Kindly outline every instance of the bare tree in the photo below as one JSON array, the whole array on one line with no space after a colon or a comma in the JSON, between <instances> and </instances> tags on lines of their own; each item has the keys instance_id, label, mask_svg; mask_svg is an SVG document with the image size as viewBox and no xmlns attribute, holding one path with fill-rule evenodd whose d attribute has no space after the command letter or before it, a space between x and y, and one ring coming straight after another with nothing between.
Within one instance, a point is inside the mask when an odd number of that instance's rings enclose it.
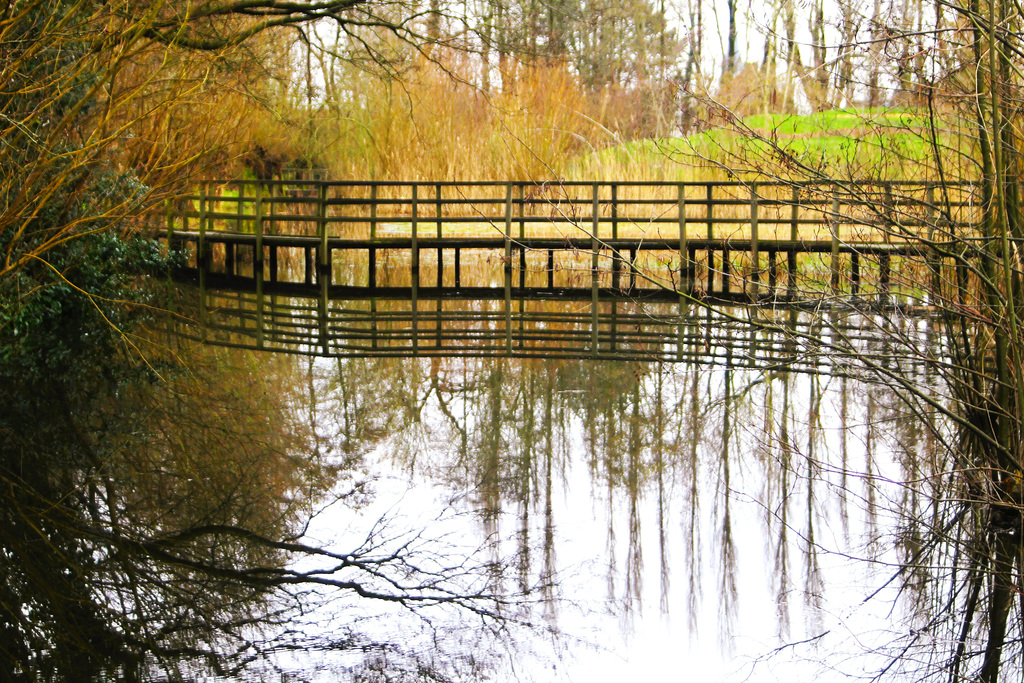
<instances>
[{"instance_id":1,"label":"bare tree","mask_svg":"<svg viewBox=\"0 0 1024 683\"><path fill-rule=\"evenodd\" d=\"M244 131L246 110L234 96L258 86L261 62L279 54L274 31L308 29L313 22L330 22L380 56L370 36L385 31L418 47L425 24L416 7L343 1L303 3L241 2L98 4L68 0L32 0L0 9L0 72L5 90L0 106L0 311L0 571L0 677L7 681L184 678L201 670L230 675L274 647L308 646L286 638L266 643L265 630L308 607L315 590L326 589L409 608L450 606L493 625L505 624L504 601L475 578L492 571L465 559L446 564L414 538L392 539L377 529L362 543L336 553L304 542L301 509L331 476L325 471L318 483L286 408L253 391L253 380L231 390L224 376L208 376L209 386L191 381L202 375L196 357L147 338L142 331L154 308L166 305L157 285L145 286L143 276L161 272L174 261L145 235L147 210L187 188L191 173L225 163L232 137ZM341 639L316 645L330 648L354 645ZM259 374L253 367L238 369L242 377Z\"/></svg>"},{"instance_id":2,"label":"bare tree","mask_svg":"<svg viewBox=\"0 0 1024 683\"><path fill-rule=\"evenodd\" d=\"M749 130L771 153L755 159L737 159L734 168L739 177L772 177L795 183L810 181L828 184L825 197L847 198L873 208L861 224L879 240L912 245L921 256L907 258L907 270L918 274L913 302L929 307L929 335L901 334L890 312L877 324L862 319L886 345L882 355L862 349L837 327L823 346L811 338L801 339L854 377L886 385L941 447L941 458L921 480L904 482L916 504L906 511L905 524L915 540L904 545L904 564L896 577L918 601L918 610L892 644L892 661L879 675L899 671L917 679L999 681L1019 677L1024 611L1020 588L1024 570L1024 377L1024 337L1021 332L1024 271L1018 252L1024 229L1021 201L1021 79L1016 64L1024 53L1024 17L1017 6L1005 3L939 3L899 8L906 20L892 25L882 4L875 2L862 49L870 58L861 66L841 62L840 72L848 94L862 78L866 104L873 106L913 90L924 103L918 118L899 127L900 135L916 137L915 152L882 128L874 132L874 152L906 160L887 180L903 180L910 173L927 184L870 195L857 173L843 175L841 164L813 163L784 141ZM795 9L788 5L784 16L792 66L803 68L794 33ZM858 33L850 11L836 49L849 52ZM892 55L893 73L882 72L880 55ZM917 362L930 368L924 376L910 368ZM966 199L972 210L957 208ZM971 64L968 73L956 66Z\"/></svg>"}]
</instances>

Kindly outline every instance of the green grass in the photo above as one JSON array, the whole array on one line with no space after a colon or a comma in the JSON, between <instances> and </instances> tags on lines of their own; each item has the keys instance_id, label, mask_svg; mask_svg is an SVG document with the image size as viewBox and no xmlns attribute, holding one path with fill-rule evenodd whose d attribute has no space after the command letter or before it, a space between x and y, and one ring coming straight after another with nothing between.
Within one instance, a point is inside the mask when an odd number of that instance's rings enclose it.
<instances>
[{"instance_id":1,"label":"green grass","mask_svg":"<svg viewBox=\"0 0 1024 683\"><path fill-rule=\"evenodd\" d=\"M743 125L760 133L773 133L787 136L820 134L830 132L853 131L860 129L866 129L876 131L894 131L912 129L920 129L927 124L927 116L913 110L903 109L877 109L844 109L819 112L808 115L794 115L772 114L750 116L743 120Z\"/></svg>"},{"instance_id":2,"label":"green grass","mask_svg":"<svg viewBox=\"0 0 1024 683\"><path fill-rule=\"evenodd\" d=\"M599 169L608 174L629 174L643 168L662 168L671 162L681 166L731 168L740 176L764 174L782 176L806 174L808 168L823 175L880 179L919 179L927 176L933 155L929 134L931 122L925 113L911 109L842 109L803 115L766 114L747 117L736 125L720 127L686 137L638 140L600 151L579 160L575 167L581 175ZM961 140L955 131L954 121L940 120L938 124L940 145L947 148L960 146Z\"/></svg>"}]
</instances>

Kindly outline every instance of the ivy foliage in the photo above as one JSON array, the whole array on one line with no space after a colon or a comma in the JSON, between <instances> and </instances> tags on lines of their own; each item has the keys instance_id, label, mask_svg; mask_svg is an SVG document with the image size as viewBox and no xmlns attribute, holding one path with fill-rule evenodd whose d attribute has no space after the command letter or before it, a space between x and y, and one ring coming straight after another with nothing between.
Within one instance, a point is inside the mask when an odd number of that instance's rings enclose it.
<instances>
[{"instance_id":1,"label":"ivy foliage","mask_svg":"<svg viewBox=\"0 0 1024 683\"><path fill-rule=\"evenodd\" d=\"M11 386L50 381L67 381L79 376L83 368L115 363L117 354L138 325L146 321L159 305L160 285L146 277L164 272L173 263L151 238L118 232L108 219L88 220L95 204L114 192L125 197L136 191L130 178L109 174L80 195L74 205L78 217L40 215L39 222L72 218L78 225L73 235L0 282L0 383ZM47 234L47 226L37 229Z\"/></svg>"}]
</instances>

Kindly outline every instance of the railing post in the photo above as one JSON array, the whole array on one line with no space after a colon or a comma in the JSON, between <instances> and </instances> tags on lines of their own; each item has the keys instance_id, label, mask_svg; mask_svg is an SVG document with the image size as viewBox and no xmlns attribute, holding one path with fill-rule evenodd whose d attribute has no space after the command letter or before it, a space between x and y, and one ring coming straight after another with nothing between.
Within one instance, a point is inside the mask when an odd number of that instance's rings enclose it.
<instances>
[{"instance_id":1,"label":"railing post","mask_svg":"<svg viewBox=\"0 0 1024 683\"><path fill-rule=\"evenodd\" d=\"M442 301L439 297L436 299L435 316L435 345L439 351L442 348L444 343L443 332L443 305Z\"/></svg>"},{"instance_id":2,"label":"railing post","mask_svg":"<svg viewBox=\"0 0 1024 683\"><path fill-rule=\"evenodd\" d=\"M236 201L235 224L235 230L240 233L244 231L243 227L245 222L245 214L244 210L245 198L245 189L246 183L243 181L239 181L237 185L238 187L238 193Z\"/></svg>"},{"instance_id":3,"label":"railing post","mask_svg":"<svg viewBox=\"0 0 1024 683\"><path fill-rule=\"evenodd\" d=\"M197 247L197 264L199 272L200 306L200 325L206 325L206 282L209 263L206 238L207 218L208 186L205 181L200 183L199 231L199 235Z\"/></svg>"},{"instance_id":4,"label":"railing post","mask_svg":"<svg viewBox=\"0 0 1024 683\"><path fill-rule=\"evenodd\" d=\"M612 299L609 304L611 308L609 331L609 345L608 343L609 352L614 355L617 350L618 343L617 339L618 325L618 321L617 308L618 302L616 299Z\"/></svg>"},{"instance_id":5,"label":"railing post","mask_svg":"<svg viewBox=\"0 0 1024 683\"><path fill-rule=\"evenodd\" d=\"M168 279L172 276L172 272L170 256L174 250L174 227L175 219L172 200L166 198L165 204L166 234L168 265L166 274ZM168 330L170 330L170 323L168 323Z\"/></svg>"},{"instance_id":6,"label":"railing post","mask_svg":"<svg viewBox=\"0 0 1024 683\"><path fill-rule=\"evenodd\" d=\"M885 207L886 225L885 230L885 242L889 243L894 230L893 229L896 223L896 210L892 190L892 184L890 180L883 184L885 195L884 205Z\"/></svg>"},{"instance_id":7,"label":"railing post","mask_svg":"<svg viewBox=\"0 0 1024 683\"><path fill-rule=\"evenodd\" d=\"M731 253L729 240L725 240L722 245L722 258L721 266L722 294L729 294L731 291Z\"/></svg>"},{"instance_id":8,"label":"railing post","mask_svg":"<svg viewBox=\"0 0 1024 683\"><path fill-rule=\"evenodd\" d=\"M524 183L520 182L516 183L517 191L518 214L519 220L519 236L520 240L525 240L525 188Z\"/></svg>"},{"instance_id":9,"label":"railing post","mask_svg":"<svg viewBox=\"0 0 1024 683\"><path fill-rule=\"evenodd\" d=\"M328 189L326 183L321 182L318 187L317 220L318 237L320 238L318 280L329 283L331 279L331 257L330 253L327 214Z\"/></svg>"},{"instance_id":10,"label":"railing post","mask_svg":"<svg viewBox=\"0 0 1024 683\"><path fill-rule=\"evenodd\" d=\"M165 202L166 234L167 238L168 250L170 253L172 245L174 232L174 221L173 202L168 198Z\"/></svg>"},{"instance_id":11,"label":"railing post","mask_svg":"<svg viewBox=\"0 0 1024 683\"><path fill-rule=\"evenodd\" d=\"M276 182L270 181L269 187L270 191L269 226L269 234L278 234L277 221L276 222L277 205L281 195L281 189Z\"/></svg>"},{"instance_id":12,"label":"railing post","mask_svg":"<svg viewBox=\"0 0 1024 683\"><path fill-rule=\"evenodd\" d=\"M370 204L369 237L372 241L376 239L378 200L378 185L374 182L370 188Z\"/></svg>"},{"instance_id":13,"label":"railing post","mask_svg":"<svg viewBox=\"0 0 1024 683\"><path fill-rule=\"evenodd\" d=\"M629 279L627 290L631 295L635 292L637 275L638 271L636 265L640 251L634 246L629 249L628 273Z\"/></svg>"},{"instance_id":14,"label":"railing post","mask_svg":"<svg viewBox=\"0 0 1024 683\"><path fill-rule=\"evenodd\" d=\"M591 285L592 293L591 336L592 355L597 356L599 352L599 245L598 233L600 223L599 210L600 212L599 185L596 181L592 186L592 216L591 239L592 261L592 281Z\"/></svg>"},{"instance_id":15,"label":"railing post","mask_svg":"<svg viewBox=\"0 0 1024 683\"><path fill-rule=\"evenodd\" d=\"M263 200L263 189L262 185L257 185L255 196L254 208L255 212L254 227L254 254L253 258L254 268L254 274L258 270L262 278L262 265L264 260L263 243L264 231Z\"/></svg>"},{"instance_id":16,"label":"railing post","mask_svg":"<svg viewBox=\"0 0 1024 683\"><path fill-rule=\"evenodd\" d=\"M436 235L439 240L443 238L442 208L442 187L441 183L435 183L435 203L436 225ZM436 268L436 285L439 290L443 287L443 249L440 245L437 247Z\"/></svg>"},{"instance_id":17,"label":"railing post","mask_svg":"<svg viewBox=\"0 0 1024 683\"><path fill-rule=\"evenodd\" d=\"M443 235L442 212L442 183L435 183L435 210L436 232L436 236L440 239Z\"/></svg>"}]
</instances>

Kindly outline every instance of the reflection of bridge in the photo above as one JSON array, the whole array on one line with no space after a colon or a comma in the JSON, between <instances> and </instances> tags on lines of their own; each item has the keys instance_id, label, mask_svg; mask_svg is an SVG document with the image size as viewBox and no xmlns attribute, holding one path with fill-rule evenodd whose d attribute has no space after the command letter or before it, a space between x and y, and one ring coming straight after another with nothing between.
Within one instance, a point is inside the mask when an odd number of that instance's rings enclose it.
<instances>
[{"instance_id":1,"label":"reflection of bridge","mask_svg":"<svg viewBox=\"0 0 1024 683\"><path fill-rule=\"evenodd\" d=\"M256 297L253 292L210 288L202 297L196 287L179 288L181 315L172 333L216 345L310 355L353 357L507 357L663 361L757 367L768 365L816 371L835 364L818 351L824 338L834 343L840 334L850 346L873 342L860 313L848 309L825 315L797 310L721 309L686 307L681 311L677 304L612 300L599 302L597 308L574 301L527 299L456 300L381 298L330 301L272 294ZM752 314L759 325L749 325L744 316Z\"/></svg>"},{"instance_id":2,"label":"reflection of bridge","mask_svg":"<svg viewBox=\"0 0 1024 683\"><path fill-rule=\"evenodd\" d=\"M922 282L959 273L965 266L921 247L951 237L935 233L935 225L970 225L968 191L944 204L942 222L929 185L860 184L843 188L770 184L567 183L547 186L524 183L449 183L228 182L206 184L168 217L166 239L188 255L180 276L198 283L198 314L204 324L249 339L242 345L329 354L396 355L425 354L585 355L589 357L682 358L713 340L688 336L686 321L696 301L776 307L817 307L839 303L864 309L922 303Z\"/></svg>"}]
</instances>

